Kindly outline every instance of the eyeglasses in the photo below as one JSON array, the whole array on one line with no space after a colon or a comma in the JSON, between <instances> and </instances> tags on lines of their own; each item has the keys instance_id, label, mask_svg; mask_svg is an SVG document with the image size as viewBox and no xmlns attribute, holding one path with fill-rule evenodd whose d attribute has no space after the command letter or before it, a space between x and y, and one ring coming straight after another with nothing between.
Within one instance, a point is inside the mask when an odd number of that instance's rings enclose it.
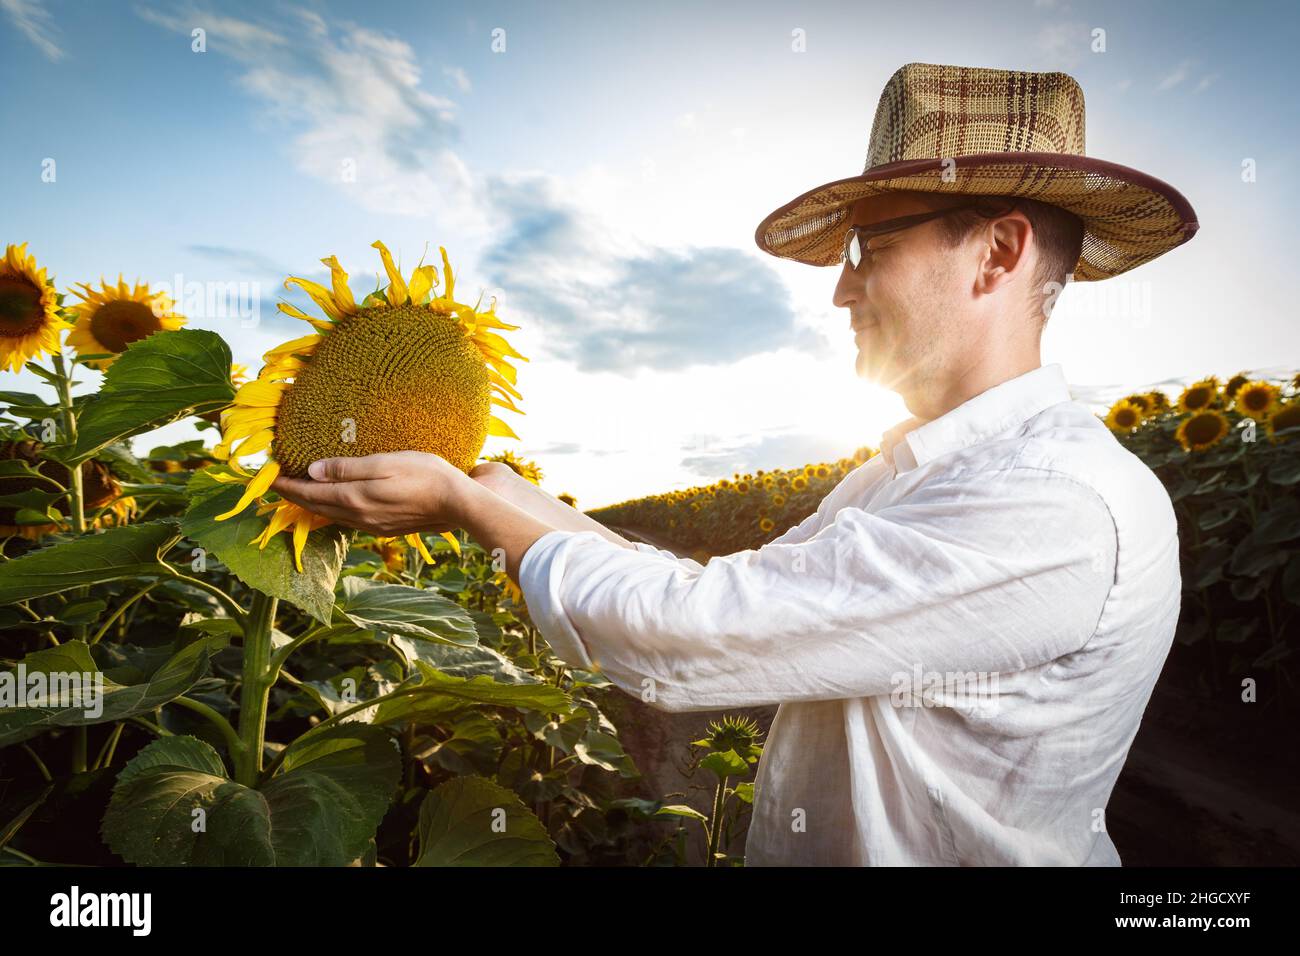
<instances>
[{"instance_id":1,"label":"eyeglasses","mask_svg":"<svg viewBox=\"0 0 1300 956\"><path fill-rule=\"evenodd\" d=\"M852 225L846 232L841 262L848 261L853 269L857 269L862 260L864 250L869 251L865 245L871 238L900 231L942 217L959 210L979 208L985 216L996 214L987 209L981 201L956 205L940 210L890 219L868 225ZM1010 206L1005 210L997 212L1008 212L1016 206L1013 199Z\"/></svg>"}]
</instances>

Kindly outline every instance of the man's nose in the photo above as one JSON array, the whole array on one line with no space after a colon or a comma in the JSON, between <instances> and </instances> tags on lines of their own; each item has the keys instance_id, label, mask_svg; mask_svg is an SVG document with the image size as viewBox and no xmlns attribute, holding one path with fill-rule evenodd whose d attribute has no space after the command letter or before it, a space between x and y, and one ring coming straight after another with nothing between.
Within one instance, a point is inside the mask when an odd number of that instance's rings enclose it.
<instances>
[{"instance_id":1,"label":"man's nose","mask_svg":"<svg viewBox=\"0 0 1300 956\"><path fill-rule=\"evenodd\" d=\"M841 273L833 294L833 305L840 308L847 308L858 301L862 291L863 285L862 277L845 262L841 269Z\"/></svg>"}]
</instances>

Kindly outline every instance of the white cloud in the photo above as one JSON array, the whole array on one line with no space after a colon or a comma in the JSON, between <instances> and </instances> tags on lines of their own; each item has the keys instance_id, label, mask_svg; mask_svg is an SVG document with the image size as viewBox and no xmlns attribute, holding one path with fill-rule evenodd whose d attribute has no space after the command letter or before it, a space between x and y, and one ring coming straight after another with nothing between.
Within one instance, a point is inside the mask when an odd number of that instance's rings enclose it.
<instances>
[{"instance_id":1,"label":"white cloud","mask_svg":"<svg viewBox=\"0 0 1300 956\"><path fill-rule=\"evenodd\" d=\"M421 89L422 72L413 48L400 38L348 23L330 25L312 11L293 10L311 34L311 43L293 43L273 27L196 10L167 14L138 8L140 17L186 35L197 25L207 30L209 49L230 57L245 66L238 82L267 106L272 117L299 130L288 143L294 162L305 175L338 185L366 210L421 217L437 212L452 222L472 222L476 218L467 198L472 191L468 170L450 147L459 135L453 101Z\"/></svg>"},{"instance_id":2,"label":"white cloud","mask_svg":"<svg viewBox=\"0 0 1300 956\"><path fill-rule=\"evenodd\" d=\"M1054 67L1070 67L1080 62L1083 53L1088 50L1091 39L1090 31L1087 25L1080 22L1056 22L1048 25L1039 30L1035 38L1035 45L1039 53Z\"/></svg>"},{"instance_id":3,"label":"white cloud","mask_svg":"<svg viewBox=\"0 0 1300 956\"><path fill-rule=\"evenodd\" d=\"M443 73L451 79L462 93L471 91L471 82L465 70L459 67L453 66L443 66Z\"/></svg>"},{"instance_id":4,"label":"white cloud","mask_svg":"<svg viewBox=\"0 0 1300 956\"><path fill-rule=\"evenodd\" d=\"M1157 86L1157 91L1164 91L1175 88L1187 80L1193 63L1189 60L1184 60L1160 80Z\"/></svg>"},{"instance_id":5,"label":"white cloud","mask_svg":"<svg viewBox=\"0 0 1300 956\"><path fill-rule=\"evenodd\" d=\"M0 0L0 6L11 20L16 28L22 33L52 62L60 61L66 54L54 39L57 29L53 24L49 11L45 9L41 0Z\"/></svg>"}]
</instances>

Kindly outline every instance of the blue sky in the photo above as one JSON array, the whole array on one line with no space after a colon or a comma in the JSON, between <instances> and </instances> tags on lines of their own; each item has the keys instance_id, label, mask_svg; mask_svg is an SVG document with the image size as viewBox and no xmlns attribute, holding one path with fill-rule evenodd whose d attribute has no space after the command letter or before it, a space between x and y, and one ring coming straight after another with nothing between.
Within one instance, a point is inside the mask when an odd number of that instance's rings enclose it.
<instances>
[{"instance_id":1,"label":"blue sky","mask_svg":"<svg viewBox=\"0 0 1300 956\"><path fill-rule=\"evenodd\" d=\"M846 455L907 415L899 398L854 377L848 317L829 302L837 272L774 259L755 249L752 232L763 215L813 186L860 172L877 97L892 71L910 61L1068 71L1082 83L1088 104L1088 153L1166 178L1190 199L1203 225L1191 243L1119 280L1066 288L1044 338L1044 362L1061 362L1079 397L1103 400L1127 388L1216 373L1300 367L1300 332L1292 302L1298 111L1291 71L1300 30L1288 4L958 3L655 3L112 3L0 0L0 225L0 242L25 242L64 287L104 275L241 290L247 300L191 307L191 324L223 333L239 359L257 368L261 352L306 328L277 314L286 275L322 276L321 257L337 254L362 292L380 265L369 243L381 238L409 265L445 244L464 289L497 295L500 316L523 327L510 340L532 360L519 369L525 417L506 414L523 441L491 440L488 451L510 447L540 461L550 490L573 492L585 508L751 469ZM205 29L207 52L192 51L192 29ZM1256 182L1241 181L1242 160L1255 160ZM792 30L806 31L806 52L791 50ZM1095 28L1106 30L1106 52L1091 51ZM44 160L56 160L56 181L41 182Z\"/></svg>"}]
</instances>

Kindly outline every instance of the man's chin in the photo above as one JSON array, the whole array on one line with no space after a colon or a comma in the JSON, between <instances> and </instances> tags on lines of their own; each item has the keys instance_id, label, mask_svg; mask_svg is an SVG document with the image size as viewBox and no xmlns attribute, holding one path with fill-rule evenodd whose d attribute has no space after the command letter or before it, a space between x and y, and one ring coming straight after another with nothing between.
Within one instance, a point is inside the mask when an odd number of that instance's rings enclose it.
<instances>
[{"instance_id":1,"label":"man's chin","mask_svg":"<svg viewBox=\"0 0 1300 956\"><path fill-rule=\"evenodd\" d=\"M875 384L879 384L881 370L878 365L867 352L860 350L857 354L855 361L855 372L857 376Z\"/></svg>"}]
</instances>

